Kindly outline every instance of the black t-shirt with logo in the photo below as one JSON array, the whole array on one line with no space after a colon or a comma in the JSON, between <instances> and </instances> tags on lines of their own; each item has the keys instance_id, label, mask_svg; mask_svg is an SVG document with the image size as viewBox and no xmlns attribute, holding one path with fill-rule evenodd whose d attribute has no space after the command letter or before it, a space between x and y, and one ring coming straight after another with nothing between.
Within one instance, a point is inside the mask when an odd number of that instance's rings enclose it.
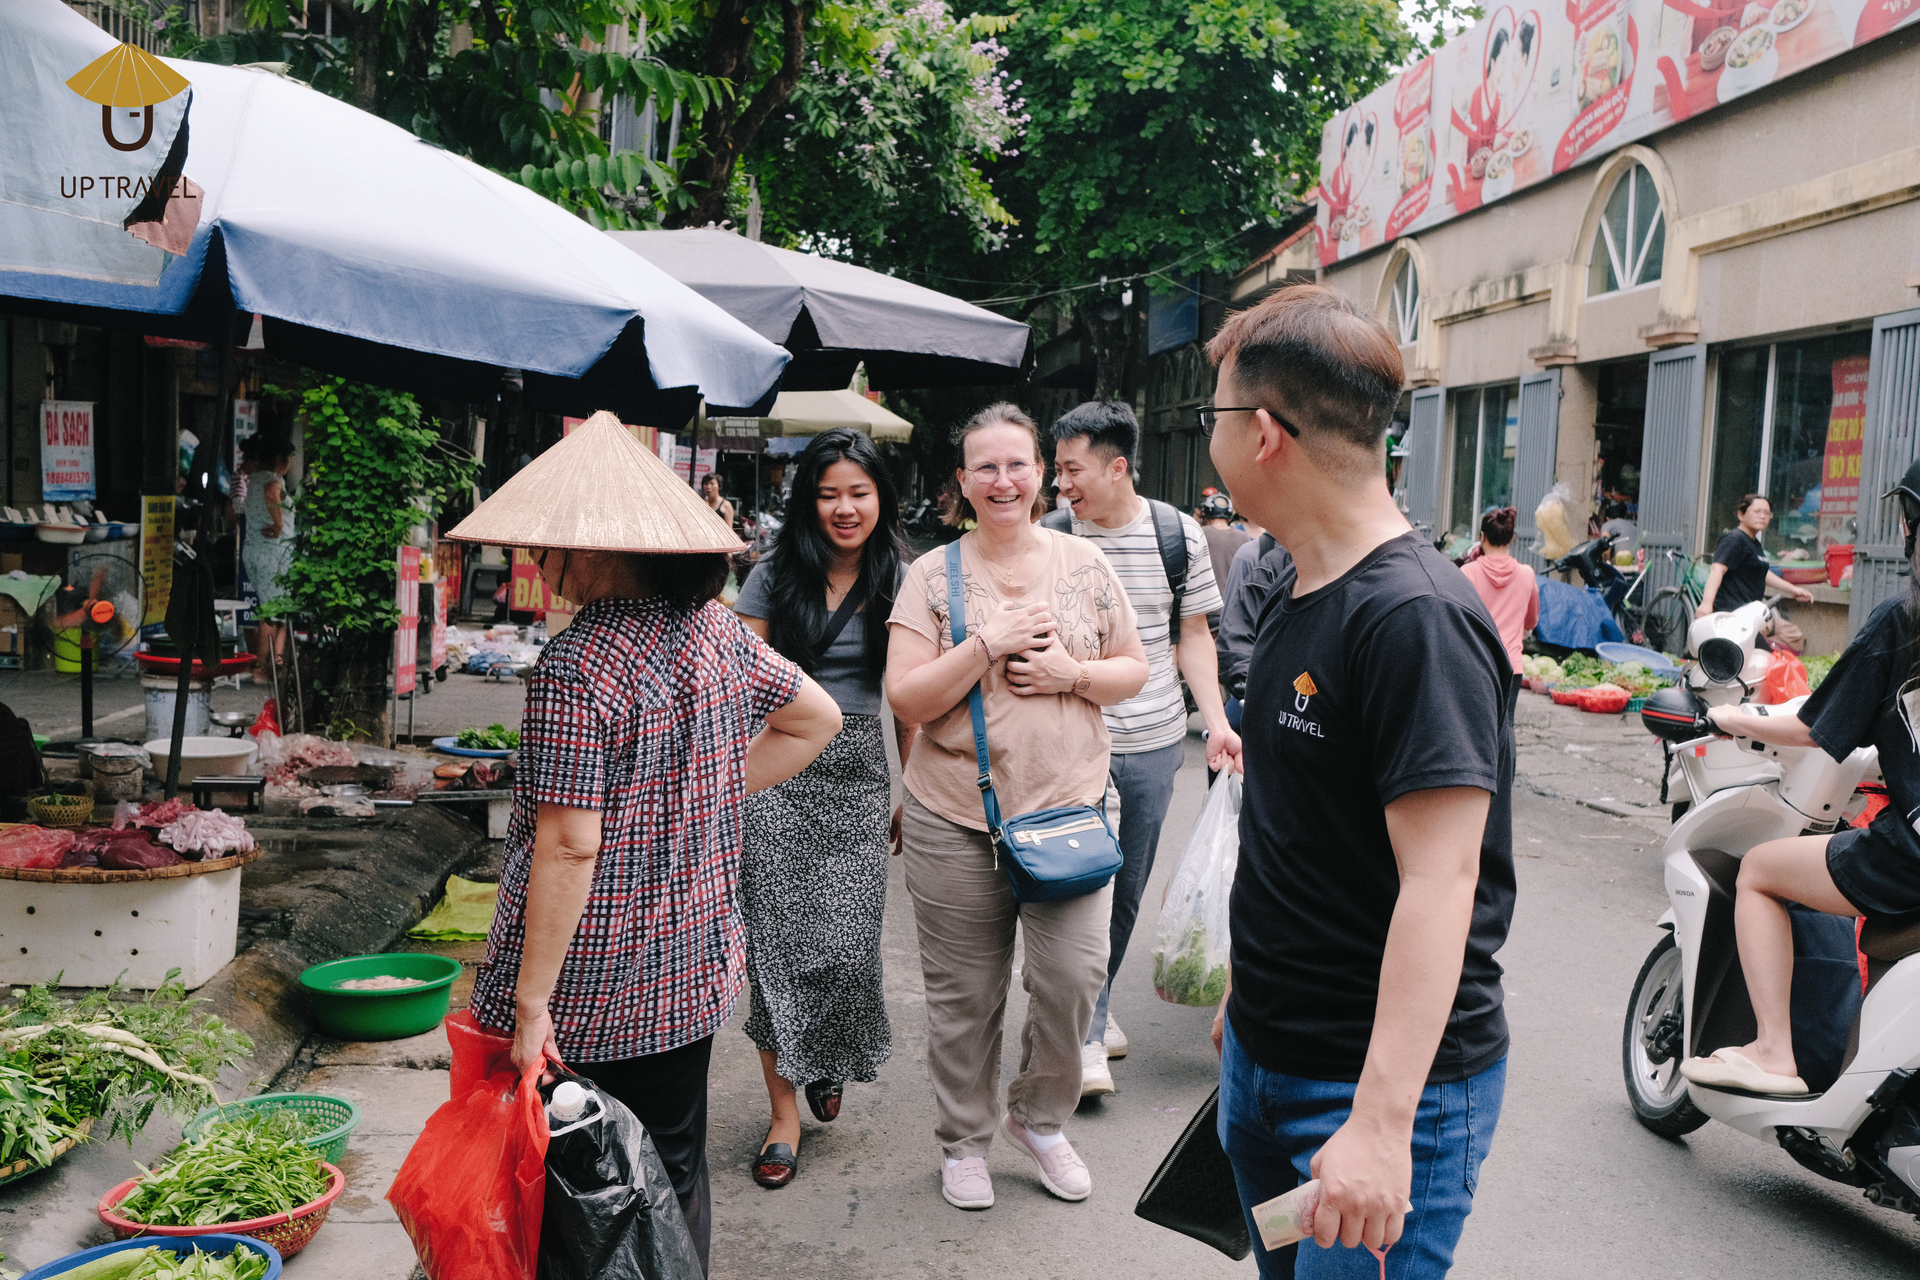
<instances>
[{"instance_id":1,"label":"black t-shirt with logo","mask_svg":"<svg viewBox=\"0 0 1920 1280\"><path fill-rule=\"evenodd\" d=\"M1766 591L1766 577L1771 567L1759 542L1744 530L1736 528L1722 536L1715 548L1711 562L1725 566L1725 573L1715 597L1714 606L1715 611L1730 611L1757 600L1763 599Z\"/></svg>"},{"instance_id":2,"label":"black t-shirt with logo","mask_svg":"<svg viewBox=\"0 0 1920 1280\"><path fill-rule=\"evenodd\" d=\"M1471 927L1455 1003L1427 1080L1432 1084L1466 1079L1499 1061L1509 1045L1496 952L1507 937L1515 897L1510 796L1514 757L1509 702L1511 665L1497 629L1469 580L1414 533L1379 546L1339 580L1295 599L1293 567L1274 585L1254 646L1243 724L1246 773L1239 862L1231 897L1233 984L1228 1011L1237 1038L1259 1065L1282 1074L1329 1081L1357 1082L1370 1041L1386 937L1401 886L1383 807L1410 792L1467 785L1491 792Z\"/></svg>"}]
</instances>

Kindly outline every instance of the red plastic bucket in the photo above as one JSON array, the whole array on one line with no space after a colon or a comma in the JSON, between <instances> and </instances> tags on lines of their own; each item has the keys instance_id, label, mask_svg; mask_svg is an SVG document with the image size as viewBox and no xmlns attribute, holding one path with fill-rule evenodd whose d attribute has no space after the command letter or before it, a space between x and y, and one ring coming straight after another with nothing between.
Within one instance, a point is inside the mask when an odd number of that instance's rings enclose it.
<instances>
[{"instance_id":1,"label":"red plastic bucket","mask_svg":"<svg viewBox=\"0 0 1920 1280\"><path fill-rule=\"evenodd\" d=\"M1823 550L1829 584L1836 588L1840 586L1842 575L1847 567L1853 563L1855 546L1851 543L1830 545Z\"/></svg>"}]
</instances>

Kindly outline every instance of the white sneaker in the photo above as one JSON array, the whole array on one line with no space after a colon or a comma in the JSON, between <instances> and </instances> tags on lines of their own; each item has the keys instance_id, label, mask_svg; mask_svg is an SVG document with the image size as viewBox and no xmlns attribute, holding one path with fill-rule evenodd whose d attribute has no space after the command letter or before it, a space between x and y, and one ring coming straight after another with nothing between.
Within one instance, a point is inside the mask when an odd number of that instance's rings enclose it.
<instances>
[{"instance_id":1,"label":"white sneaker","mask_svg":"<svg viewBox=\"0 0 1920 1280\"><path fill-rule=\"evenodd\" d=\"M1082 1047L1082 1083L1081 1094L1082 1098L1112 1094L1116 1091L1107 1063L1108 1053L1101 1043L1084 1043Z\"/></svg>"},{"instance_id":2,"label":"white sneaker","mask_svg":"<svg viewBox=\"0 0 1920 1280\"><path fill-rule=\"evenodd\" d=\"M1124 1058L1129 1051L1129 1040L1109 1012L1106 1019L1104 1034L1104 1045L1109 1060Z\"/></svg>"},{"instance_id":3,"label":"white sneaker","mask_svg":"<svg viewBox=\"0 0 1920 1280\"><path fill-rule=\"evenodd\" d=\"M992 1208L995 1199L991 1181L984 1158L968 1157L949 1167L943 1161L942 1174L942 1195L948 1202L958 1208L969 1210Z\"/></svg>"}]
</instances>

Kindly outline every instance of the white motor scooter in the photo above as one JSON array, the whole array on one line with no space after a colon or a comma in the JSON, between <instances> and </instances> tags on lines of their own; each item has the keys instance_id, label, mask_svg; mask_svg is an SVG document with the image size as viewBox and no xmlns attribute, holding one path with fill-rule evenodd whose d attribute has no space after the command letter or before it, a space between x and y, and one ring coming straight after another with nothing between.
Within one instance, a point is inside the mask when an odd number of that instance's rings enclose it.
<instances>
[{"instance_id":1,"label":"white motor scooter","mask_svg":"<svg viewBox=\"0 0 1920 1280\"><path fill-rule=\"evenodd\" d=\"M1880 782L1876 751L1863 747L1838 764L1819 748L1788 748L1712 735L1705 717L1706 703L1735 701L1749 663L1737 644L1700 646L1700 672L1710 689L1667 688L1652 696L1641 714L1645 727L1670 744L1692 800L1663 848L1670 908L1657 923L1667 932L1648 956L1633 989L1623 1033L1623 1067L1629 1096L1639 1122L1662 1136L1677 1137L1716 1119L1785 1149L1798 1163L1827 1178L1861 1188L1872 1203L1920 1216L1920 922L1896 930L1870 918L1859 941L1869 963L1865 994L1833 1083L1817 1094L1778 1097L1691 1084L1678 1073L1681 1060L1754 1039L1756 1024L1737 951L1732 913L1740 858L1757 844L1777 838L1832 832L1861 811ZM1794 715L1804 698L1767 708L1771 714Z\"/></svg>"}]
</instances>

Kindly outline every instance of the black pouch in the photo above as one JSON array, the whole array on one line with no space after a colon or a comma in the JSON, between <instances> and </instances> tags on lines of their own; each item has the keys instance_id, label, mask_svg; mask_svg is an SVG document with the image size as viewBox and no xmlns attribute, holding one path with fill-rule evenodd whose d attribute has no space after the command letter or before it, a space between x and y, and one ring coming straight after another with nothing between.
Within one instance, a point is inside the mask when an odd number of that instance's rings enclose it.
<instances>
[{"instance_id":1,"label":"black pouch","mask_svg":"<svg viewBox=\"0 0 1920 1280\"><path fill-rule=\"evenodd\" d=\"M1237 1261L1248 1257L1252 1246L1231 1165L1218 1138L1218 1091L1217 1087L1187 1126L1144 1189L1134 1211L1137 1216L1199 1240Z\"/></svg>"},{"instance_id":2,"label":"black pouch","mask_svg":"<svg viewBox=\"0 0 1920 1280\"><path fill-rule=\"evenodd\" d=\"M580 1121L553 1131L546 1159L546 1183L537 1272L538 1280L703 1280L704 1273L663 1162L644 1127L624 1104L583 1077L557 1072L588 1090L587 1112ZM550 1100L551 1087L541 1092Z\"/></svg>"}]
</instances>

